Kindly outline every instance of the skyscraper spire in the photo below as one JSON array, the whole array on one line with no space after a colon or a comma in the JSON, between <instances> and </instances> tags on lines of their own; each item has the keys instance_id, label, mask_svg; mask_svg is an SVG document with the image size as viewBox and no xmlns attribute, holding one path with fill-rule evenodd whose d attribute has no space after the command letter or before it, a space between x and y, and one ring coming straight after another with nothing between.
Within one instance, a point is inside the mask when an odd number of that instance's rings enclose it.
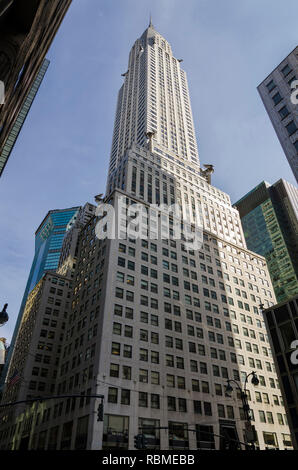
<instances>
[{"instance_id":1,"label":"skyscraper spire","mask_svg":"<svg viewBox=\"0 0 298 470\"><path fill-rule=\"evenodd\" d=\"M153 27L152 20L152 15L150 11L150 16L149 27Z\"/></svg>"}]
</instances>

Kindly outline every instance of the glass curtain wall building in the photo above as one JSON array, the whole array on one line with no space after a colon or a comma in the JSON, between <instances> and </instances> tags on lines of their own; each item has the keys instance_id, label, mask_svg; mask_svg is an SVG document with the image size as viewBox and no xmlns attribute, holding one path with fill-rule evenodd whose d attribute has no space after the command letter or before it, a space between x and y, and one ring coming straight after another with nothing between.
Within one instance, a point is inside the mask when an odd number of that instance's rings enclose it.
<instances>
[{"instance_id":1,"label":"glass curtain wall building","mask_svg":"<svg viewBox=\"0 0 298 470\"><path fill-rule=\"evenodd\" d=\"M297 225L298 189L284 180L280 180L271 187L268 183L263 182L235 203L235 207L239 210L247 246L251 250L266 257L267 262L278 303L289 299L298 293L298 265L297 256L298 250L297 233Z\"/></svg>"}]
</instances>

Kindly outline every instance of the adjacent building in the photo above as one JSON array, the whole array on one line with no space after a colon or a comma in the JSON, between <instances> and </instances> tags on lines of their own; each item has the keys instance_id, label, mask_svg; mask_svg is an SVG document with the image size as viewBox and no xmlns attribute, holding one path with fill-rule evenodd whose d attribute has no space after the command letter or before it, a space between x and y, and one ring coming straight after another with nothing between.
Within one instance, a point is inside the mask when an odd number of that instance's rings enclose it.
<instances>
[{"instance_id":1,"label":"adjacent building","mask_svg":"<svg viewBox=\"0 0 298 470\"><path fill-rule=\"evenodd\" d=\"M0 338L0 373L1 373L5 363L6 351L6 339L4 338Z\"/></svg>"},{"instance_id":2,"label":"adjacent building","mask_svg":"<svg viewBox=\"0 0 298 470\"><path fill-rule=\"evenodd\" d=\"M29 294L27 300L12 353L8 369L6 383L2 398L2 402L12 402L37 396L55 394L58 369L65 333L65 322L67 318L69 307L69 300L71 284L70 280L55 273L46 272L41 279ZM8 409L6 419L8 423L14 423L14 418L18 415L22 405ZM21 439L19 443L22 448L28 436L22 427ZM11 437L15 443L14 433ZM29 435L31 430L29 425Z\"/></svg>"},{"instance_id":3,"label":"adjacent building","mask_svg":"<svg viewBox=\"0 0 298 470\"><path fill-rule=\"evenodd\" d=\"M16 119L12 127L10 132L7 133L6 139L3 143L0 155L0 177L2 173L11 153L13 149L20 132L29 112L34 100L48 68L50 62L45 58L38 73L28 94L24 100L24 102Z\"/></svg>"},{"instance_id":4,"label":"adjacent building","mask_svg":"<svg viewBox=\"0 0 298 470\"><path fill-rule=\"evenodd\" d=\"M61 250L57 272L62 275L73 278L76 265L76 261L78 253L78 240L79 234L81 230L86 224L95 214L96 206L89 203L87 203L79 209L68 223Z\"/></svg>"},{"instance_id":5,"label":"adjacent building","mask_svg":"<svg viewBox=\"0 0 298 470\"><path fill-rule=\"evenodd\" d=\"M0 169L0 176L8 159L3 160L3 150L9 143L8 139L14 136L14 126L19 124L15 122L20 119L25 108L25 100L29 98L39 74L42 70L43 63L47 52L66 13L72 0L28 0L24 2L20 0L0 0L0 81L4 83L5 91L4 104L0 105L0 154L2 158Z\"/></svg>"},{"instance_id":6,"label":"adjacent building","mask_svg":"<svg viewBox=\"0 0 298 470\"><path fill-rule=\"evenodd\" d=\"M292 299L286 302L280 303L270 308L263 311L264 316L272 348L274 360L280 381L285 406L287 411L288 419L292 437L292 441L296 450L298 449L298 348L298 295ZM284 441L290 436L284 435Z\"/></svg>"},{"instance_id":7,"label":"adjacent building","mask_svg":"<svg viewBox=\"0 0 298 470\"><path fill-rule=\"evenodd\" d=\"M291 298L298 293L298 191L296 187L282 179L271 185L265 181L261 183L238 201L234 205L239 211L247 246L251 250L261 255L265 256L268 266L276 296L278 302L282 302Z\"/></svg>"},{"instance_id":8,"label":"adjacent building","mask_svg":"<svg viewBox=\"0 0 298 470\"><path fill-rule=\"evenodd\" d=\"M270 119L296 179L298 183L298 107L297 90L295 91L298 85L298 45L268 76L258 87L258 90Z\"/></svg>"},{"instance_id":9,"label":"adjacent building","mask_svg":"<svg viewBox=\"0 0 298 470\"><path fill-rule=\"evenodd\" d=\"M239 394L225 395L226 380L233 379L243 387L248 374L256 370L259 380L257 388L248 382L248 398L259 447L291 448L291 443L282 437L289 432L277 377L260 305L271 307L276 301L265 258L247 248L238 210L232 206L228 195L210 184L210 173L200 170L186 75L165 38L157 32L151 23L131 49L128 67L118 99L106 195L95 214L79 231L68 313L61 320L63 327L63 342L51 323L40 324L46 317L45 309L55 303L55 296L46 291L40 314L35 314L29 302L15 349L30 351L30 358L15 366L23 371L22 387L5 391L5 403L17 397L56 391L57 395L81 393L82 398L50 400L39 406L22 406L13 415L8 406L0 416L0 449L134 449L134 436L140 432L146 435L149 449L218 449L224 447L224 440L216 436L228 435L237 441L246 442L246 417ZM36 349L40 340L46 345L53 341L53 332L60 348L57 368L42 367ZM82 395L104 394L104 422L97 422L97 400ZM50 272L41 282L49 286L54 274ZM63 257L67 261L70 244L67 240ZM177 216L173 205L182 211L184 217ZM47 377L43 377L41 368L48 368ZM115 226L111 221L111 213L116 213ZM30 298L38 294L38 283ZM39 391L39 382L45 383Z\"/></svg>"},{"instance_id":10,"label":"adjacent building","mask_svg":"<svg viewBox=\"0 0 298 470\"><path fill-rule=\"evenodd\" d=\"M8 366L13 350L26 303L28 295L40 280L46 271L55 271L58 267L64 236L68 227L69 222L80 212L81 206L69 208L53 210L49 211L39 226L35 233L35 253L19 312L11 343L10 349L7 358L7 363L2 372L0 386L2 389L5 379Z\"/></svg>"}]
</instances>

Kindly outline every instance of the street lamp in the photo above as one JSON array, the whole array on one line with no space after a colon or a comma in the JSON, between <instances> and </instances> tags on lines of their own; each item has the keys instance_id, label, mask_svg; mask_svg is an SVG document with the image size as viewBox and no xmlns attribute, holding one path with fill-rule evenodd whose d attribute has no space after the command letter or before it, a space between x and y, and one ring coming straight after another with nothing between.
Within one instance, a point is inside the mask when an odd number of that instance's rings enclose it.
<instances>
[{"instance_id":1,"label":"street lamp","mask_svg":"<svg viewBox=\"0 0 298 470\"><path fill-rule=\"evenodd\" d=\"M240 392L246 424L246 435L247 441L252 443L256 441L256 437L254 429L251 424L251 420L250 409L247 399L248 397L247 392L248 392L247 388L248 378L252 375L251 382L255 387L259 384L259 380L255 371L250 372L252 373L246 374L246 378L244 384L244 391L241 387L237 381L232 379L228 379L225 392L225 397L231 397L231 392L232 394L233 388L231 382L235 383L236 386Z\"/></svg>"},{"instance_id":2,"label":"street lamp","mask_svg":"<svg viewBox=\"0 0 298 470\"><path fill-rule=\"evenodd\" d=\"M5 304L2 311L0 313L0 326L3 326L8 321L9 317L6 311L8 304Z\"/></svg>"}]
</instances>

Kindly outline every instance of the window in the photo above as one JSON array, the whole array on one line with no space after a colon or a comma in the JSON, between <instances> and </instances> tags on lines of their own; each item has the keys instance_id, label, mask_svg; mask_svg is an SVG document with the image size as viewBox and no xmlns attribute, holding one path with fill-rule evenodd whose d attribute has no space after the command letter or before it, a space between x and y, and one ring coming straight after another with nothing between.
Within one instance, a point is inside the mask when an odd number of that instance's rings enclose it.
<instances>
[{"instance_id":1,"label":"window","mask_svg":"<svg viewBox=\"0 0 298 470\"><path fill-rule=\"evenodd\" d=\"M123 389L121 391L121 404L124 405L130 405L130 391L131 390Z\"/></svg>"},{"instance_id":2,"label":"window","mask_svg":"<svg viewBox=\"0 0 298 470\"><path fill-rule=\"evenodd\" d=\"M271 433L263 431L263 436L265 445L273 446L275 447L277 446L276 433Z\"/></svg>"},{"instance_id":3,"label":"window","mask_svg":"<svg viewBox=\"0 0 298 470\"><path fill-rule=\"evenodd\" d=\"M110 376L113 377L119 377L119 365L117 364L110 364Z\"/></svg>"},{"instance_id":4,"label":"window","mask_svg":"<svg viewBox=\"0 0 298 470\"><path fill-rule=\"evenodd\" d=\"M159 352L155 351L151 351L151 363L159 364Z\"/></svg>"},{"instance_id":5,"label":"window","mask_svg":"<svg viewBox=\"0 0 298 470\"><path fill-rule=\"evenodd\" d=\"M261 410L259 410L259 416L260 422L265 423L266 423L266 421L265 412Z\"/></svg>"},{"instance_id":6,"label":"window","mask_svg":"<svg viewBox=\"0 0 298 470\"><path fill-rule=\"evenodd\" d=\"M282 98L279 92L277 92L272 98L273 101L276 106L282 99Z\"/></svg>"},{"instance_id":7,"label":"window","mask_svg":"<svg viewBox=\"0 0 298 470\"><path fill-rule=\"evenodd\" d=\"M139 372L139 382L146 383L148 383L148 371L143 369L140 369Z\"/></svg>"},{"instance_id":8,"label":"window","mask_svg":"<svg viewBox=\"0 0 298 470\"><path fill-rule=\"evenodd\" d=\"M109 387L108 392L108 402L111 403L117 403L118 397L118 389L113 387Z\"/></svg>"},{"instance_id":9,"label":"window","mask_svg":"<svg viewBox=\"0 0 298 470\"><path fill-rule=\"evenodd\" d=\"M157 394L151 394L151 408L158 409L160 408L160 396Z\"/></svg>"},{"instance_id":10,"label":"window","mask_svg":"<svg viewBox=\"0 0 298 470\"><path fill-rule=\"evenodd\" d=\"M290 123L286 125L286 128L288 132L289 136L290 136L296 132L297 128L295 123L293 122L295 121L290 121Z\"/></svg>"},{"instance_id":11,"label":"window","mask_svg":"<svg viewBox=\"0 0 298 470\"><path fill-rule=\"evenodd\" d=\"M284 425L284 422L283 417L281 413L277 413L277 416L278 422L280 425Z\"/></svg>"},{"instance_id":12,"label":"window","mask_svg":"<svg viewBox=\"0 0 298 470\"><path fill-rule=\"evenodd\" d=\"M200 391L199 382L200 381L196 379L192 379L192 390L198 392Z\"/></svg>"},{"instance_id":13,"label":"window","mask_svg":"<svg viewBox=\"0 0 298 470\"><path fill-rule=\"evenodd\" d=\"M194 413L197 414L202 414L202 409L201 402L196 400L193 401L194 409Z\"/></svg>"},{"instance_id":14,"label":"window","mask_svg":"<svg viewBox=\"0 0 298 470\"><path fill-rule=\"evenodd\" d=\"M123 354L124 357L131 358L132 356L132 346L128 345L124 345Z\"/></svg>"},{"instance_id":15,"label":"window","mask_svg":"<svg viewBox=\"0 0 298 470\"><path fill-rule=\"evenodd\" d=\"M225 418L225 412L224 405L219 404L217 405L218 409L218 416L221 418Z\"/></svg>"},{"instance_id":16,"label":"window","mask_svg":"<svg viewBox=\"0 0 298 470\"><path fill-rule=\"evenodd\" d=\"M271 80L266 86L268 90L268 92L270 92L274 89L276 85L275 85L273 80Z\"/></svg>"},{"instance_id":17,"label":"window","mask_svg":"<svg viewBox=\"0 0 298 470\"><path fill-rule=\"evenodd\" d=\"M288 64L282 68L281 71L285 78L292 70Z\"/></svg>"},{"instance_id":18,"label":"window","mask_svg":"<svg viewBox=\"0 0 298 470\"><path fill-rule=\"evenodd\" d=\"M148 350L146 349L140 348L139 354L139 359L142 361L148 361Z\"/></svg>"},{"instance_id":19,"label":"window","mask_svg":"<svg viewBox=\"0 0 298 470\"><path fill-rule=\"evenodd\" d=\"M228 419L234 419L234 412L233 407L228 405L227 408L227 415Z\"/></svg>"},{"instance_id":20,"label":"window","mask_svg":"<svg viewBox=\"0 0 298 470\"><path fill-rule=\"evenodd\" d=\"M131 380L131 367L127 366L123 366L122 369L122 378L126 380Z\"/></svg>"},{"instance_id":21,"label":"window","mask_svg":"<svg viewBox=\"0 0 298 470\"><path fill-rule=\"evenodd\" d=\"M176 411L176 401L175 397L168 396L168 411Z\"/></svg>"},{"instance_id":22,"label":"window","mask_svg":"<svg viewBox=\"0 0 298 470\"><path fill-rule=\"evenodd\" d=\"M139 407L146 407L147 409L148 405L148 394L145 392L139 392Z\"/></svg>"},{"instance_id":23,"label":"window","mask_svg":"<svg viewBox=\"0 0 298 470\"><path fill-rule=\"evenodd\" d=\"M284 106L278 111L281 118L282 119L283 119L289 115L290 114L286 106Z\"/></svg>"},{"instance_id":24,"label":"window","mask_svg":"<svg viewBox=\"0 0 298 470\"><path fill-rule=\"evenodd\" d=\"M211 403L207 402L204 402L204 412L206 416L212 416L212 408Z\"/></svg>"},{"instance_id":25,"label":"window","mask_svg":"<svg viewBox=\"0 0 298 470\"><path fill-rule=\"evenodd\" d=\"M112 342L112 349L111 353L114 355L120 355L120 343L118 343Z\"/></svg>"},{"instance_id":26,"label":"window","mask_svg":"<svg viewBox=\"0 0 298 470\"><path fill-rule=\"evenodd\" d=\"M187 404L186 399L182 398L178 398L178 408L180 412L187 412Z\"/></svg>"}]
</instances>

